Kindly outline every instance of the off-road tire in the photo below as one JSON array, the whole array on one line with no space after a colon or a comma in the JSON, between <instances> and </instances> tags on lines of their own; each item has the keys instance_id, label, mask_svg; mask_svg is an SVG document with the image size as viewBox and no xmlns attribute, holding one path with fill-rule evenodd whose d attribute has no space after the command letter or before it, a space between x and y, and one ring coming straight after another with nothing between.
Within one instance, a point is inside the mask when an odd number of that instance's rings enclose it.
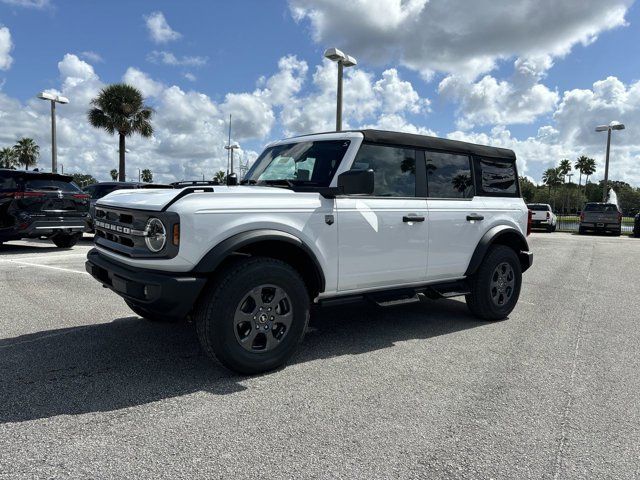
<instances>
[{"instance_id":1,"label":"off-road tire","mask_svg":"<svg viewBox=\"0 0 640 480\"><path fill-rule=\"evenodd\" d=\"M263 257L249 257L237 261L218 274L216 279L207 286L196 304L193 316L199 340L204 351L210 358L215 358L227 368L243 375L257 374L275 369L283 365L291 358L304 335L309 319L310 303L309 294L302 278L298 272L288 264L279 260ZM291 304L291 323L281 341L271 351L249 351L241 345L237 337L237 327L234 317L248 292L263 285L274 285L285 292Z\"/></svg>"},{"instance_id":2,"label":"off-road tire","mask_svg":"<svg viewBox=\"0 0 640 480\"><path fill-rule=\"evenodd\" d=\"M179 319L172 317L164 316L153 313L145 309L145 308L127 300L124 301L127 305L135 314L144 319L156 323L175 323L179 321Z\"/></svg>"},{"instance_id":3,"label":"off-road tire","mask_svg":"<svg viewBox=\"0 0 640 480\"><path fill-rule=\"evenodd\" d=\"M503 245L493 245L489 250L477 271L470 279L471 293L466 295L466 301L469 309L474 315L483 320L498 320L505 319L511 312L517 303L520 293L522 277L521 265L515 250ZM514 275L514 284L511 295L508 300L501 306L496 305L492 300L491 281L498 266L506 263L510 266Z\"/></svg>"},{"instance_id":4,"label":"off-road tire","mask_svg":"<svg viewBox=\"0 0 640 480\"><path fill-rule=\"evenodd\" d=\"M78 241L81 238L82 234L57 234L53 236L52 235L51 239L55 245L59 248L70 248L74 246Z\"/></svg>"}]
</instances>

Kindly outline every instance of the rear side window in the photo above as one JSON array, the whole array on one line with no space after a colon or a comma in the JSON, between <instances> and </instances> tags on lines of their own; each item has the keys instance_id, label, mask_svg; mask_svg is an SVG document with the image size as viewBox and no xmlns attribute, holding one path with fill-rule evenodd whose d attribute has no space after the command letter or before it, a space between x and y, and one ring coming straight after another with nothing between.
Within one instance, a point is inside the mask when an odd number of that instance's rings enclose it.
<instances>
[{"instance_id":1,"label":"rear side window","mask_svg":"<svg viewBox=\"0 0 640 480\"><path fill-rule=\"evenodd\" d=\"M518 181L515 162L509 161L504 161L495 159L477 158L475 163L478 182L479 195L494 196L518 196Z\"/></svg>"},{"instance_id":2,"label":"rear side window","mask_svg":"<svg viewBox=\"0 0 640 480\"><path fill-rule=\"evenodd\" d=\"M81 190L73 183L55 179L48 179L30 179L25 181L25 190L27 191L50 190L70 192L80 192Z\"/></svg>"},{"instance_id":3,"label":"rear side window","mask_svg":"<svg viewBox=\"0 0 640 480\"><path fill-rule=\"evenodd\" d=\"M0 176L0 192L5 191L15 191L17 188L17 184L14 177L12 176Z\"/></svg>"},{"instance_id":4,"label":"rear side window","mask_svg":"<svg viewBox=\"0 0 640 480\"><path fill-rule=\"evenodd\" d=\"M414 197L416 190L416 173L415 150L411 149L388 146L368 144L363 144L359 150L352 166L353 170L362 170L373 169L375 177L373 196L401 197Z\"/></svg>"},{"instance_id":5,"label":"rear side window","mask_svg":"<svg viewBox=\"0 0 640 480\"><path fill-rule=\"evenodd\" d=\"M435 152L425 151L427 178L427 187L428 197L433 198L456 198L461 199L474 197L474 188L469 156L465 155L441 152Z\"/></svg>"}]
</instances>

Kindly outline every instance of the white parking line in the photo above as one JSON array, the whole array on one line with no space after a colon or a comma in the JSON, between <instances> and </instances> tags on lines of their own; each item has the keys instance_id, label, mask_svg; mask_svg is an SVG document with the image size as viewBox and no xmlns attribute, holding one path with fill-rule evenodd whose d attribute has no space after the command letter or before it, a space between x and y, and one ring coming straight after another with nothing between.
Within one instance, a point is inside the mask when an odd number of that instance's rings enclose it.
<instances>
[{"instance_id":1,"label":"white parking line","mask_svg":"<svg viewBox=\"0 0 640 480\"><path fill-rule=\"evenodd\" d=\"M15 260L0 260L0 262L15 263L13 264L35 267L39 267L47 269L51 269L61 271L75 273L79 274L88 275L88 272L84 271L79 271L65 268L39 264L32 263Z\"/></svg>"}]
</instances>

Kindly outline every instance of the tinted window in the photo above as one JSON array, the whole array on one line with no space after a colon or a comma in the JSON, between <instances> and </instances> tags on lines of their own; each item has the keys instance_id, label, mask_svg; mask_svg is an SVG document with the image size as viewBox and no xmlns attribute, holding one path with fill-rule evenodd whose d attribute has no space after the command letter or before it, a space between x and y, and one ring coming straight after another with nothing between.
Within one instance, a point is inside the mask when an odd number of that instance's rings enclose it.
<instances>
[{"instance_id":1,"label":"tinted window","mask_svg":"<svg viewBox=\"0 0 640 480\"><path fill-rule=\"evenodd\" d=\"M603 204L593 203L589 203L585 205L584 211L595 212L618 212L618 207L614 204Z\"/></svg>"},{"instance_id":2,"label":"tinted window","mask_svg":"<svg viewBox=\"0 0 640 480\"><path fill-rule=\"evenodd\" d=\"M489 159L480 159L476 164L479 170L478 174L480 179L480 189L482 194L516 195L518 191L517 188L517 178L515 164L511 162Z\"/></svg>"},{"instance_id":3,"label":"tinted window","mask_svg":"<svg viewBox=\"0 0 640 480\"><path fill-rule=\"evenodd\" d=\"M0 176L0 191L14 191L17 189L17 185L14 177L12 176Z\"/></svg>"},{"instance_id":4,"label":"tinted window","mask_svg":"<svg viewBox=\"0 0 640 480\"><path fill-rule=\"evenodd\" d=\"M330 182L350 144L350 140L301 142L291 144L279 145L268 148L261 154L243 180L249 182L266 183L281 181L290 182L297 185L329 186Z\"/></svg>"},{"instance_id":5,"label":"tinted window","mask_svg":"<svg viewBox=\"0 0 640 480\"><path fill-rule=\"evenodd\" d=\"M352 166L353 170L362 170L373 169L375 177L373 196L414 197L416 185L415 177L416 173L415 150L388 146L363 144L359 150Z\"/></svg>"},{"instance_id":6,"label":"tinted window","mask_svg":"<svg viewBox=\"0 0 640 480\"><path fill-rule=\"evenodd\" d=\"M80 191L79 187L78 187L73 183L55 179L48 179L44 178L42 179L30 179L25 182L25 190L58 190L71 192L75 192Z\"/></svg>"},{"instance_id":7,"label":"tinted window","mask_svg":"<svg viewBox=\"0 0 640 480\"><path fill-rule=\"evenodd\" d=\"M99 199L116 190L125 189L132 189L134 186L112 185L96 185L92 197L94 199Z\"/></svg>"},{"instance_id":8,"label":"tinted window","mask_svg":"<svg viewBox=\"0 0 640 480\"><path fill-rule=\"evenodd\" d=\"M474 190L469 157L465 155L425 151L426 160L427 182L428 196L432 198L470 198L474 195Z\"/></svg>"},{"instance_id":9,"label":"tinted window","mask_svg":"<svg viewBox=\"0 0 640 480\"><path fill-rule=\"evenodd\" d=\"M527 205L529 210L536 211L550 211L550 207L547 205L534 204L531 204Z\"/></svg>"}]
</instances>

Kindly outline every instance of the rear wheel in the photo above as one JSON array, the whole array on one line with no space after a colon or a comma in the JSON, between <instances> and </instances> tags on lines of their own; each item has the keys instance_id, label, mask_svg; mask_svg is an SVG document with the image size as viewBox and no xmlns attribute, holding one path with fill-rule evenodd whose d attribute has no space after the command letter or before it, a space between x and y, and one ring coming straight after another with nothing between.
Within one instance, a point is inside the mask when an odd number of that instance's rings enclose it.
<instances>
[{"instance_id":1,"label":"rear wheel","mask_svg":"<svg viewBox=\"0 0 640 480\"><path fill-rule=\"evenodd\" d=\"M60 248L71 248L77 243L80 238L82 234L57 234L53 236L52 235L51 239L56 246Z\"/></svg>"},{"instance_id":2,"label":"rear wheel","mask_svg":"<svg viewBox=\"0 0 640 480\"><path fill-rule=\"evenodd\" d=\"M272 370L281 366L291 357L303 337L309 318L309 296L304 283L298 272L286 263L271 258L251 257L237 262L220 274L217 280L206 289L196 306L194 317L200 342L205 352L211 357L215 357L228 368L242 374L254 374Z\"/></svg>"},{"instance_id":3,"label":"rear wheel","mask_svg":"<svg viewBox=\"0 0 640 480\"><path fill-rule=\"evenodd\" d=\"M470 280L471 288L471 293L466 296L467 305L472 313L483 320L498 320L506 318L514 308L518 300L520 292L522 275L520 262L514 250L504 245L496 245L490 248L478 270Z\"/></svg>"},{"instance_id":4,"label":"rear wheel","mask_svg":"<svg viewBox=\"0 0 640 480\"><path fill-rule=\"evenodd\" d=\"M132 302L125 300L125 302L130 309L137 315L143 318L152 322L159 323L174 323L178 321L178 319L172 317L168 317L153 313L147 310L143 307L136 304Z\"/></svg>"}]
</instances>

